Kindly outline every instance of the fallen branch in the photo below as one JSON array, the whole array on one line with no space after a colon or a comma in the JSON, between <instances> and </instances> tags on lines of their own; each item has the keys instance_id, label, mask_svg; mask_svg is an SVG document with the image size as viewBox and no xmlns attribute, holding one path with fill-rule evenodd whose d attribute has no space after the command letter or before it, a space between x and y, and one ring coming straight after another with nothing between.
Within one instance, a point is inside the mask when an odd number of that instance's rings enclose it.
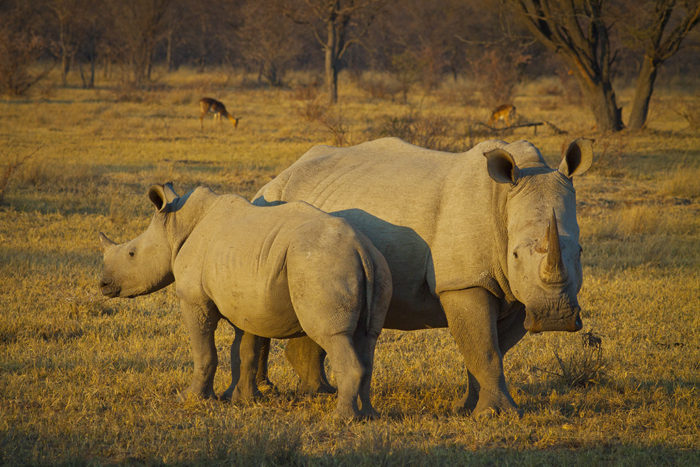
<instances>
[{"instance_id":1,"label":"fallen branch","mask_svg":"<svg viewBox=\"0 0 700 467\"><path fill-rule=\"evenodd\" d=\"M502 133L513 129L527 127L534 127L534 132L536 136L537 132L537 127L544 125L548 126L557 134L565 134L568 132L561 129L556 126L550 122L546 121L541 122L534 122L522 123L516 124L501 128L496 128L481 122L477 122L477 124L486 128L490 131L497 133Z\"/></svg>"}]
</instances>

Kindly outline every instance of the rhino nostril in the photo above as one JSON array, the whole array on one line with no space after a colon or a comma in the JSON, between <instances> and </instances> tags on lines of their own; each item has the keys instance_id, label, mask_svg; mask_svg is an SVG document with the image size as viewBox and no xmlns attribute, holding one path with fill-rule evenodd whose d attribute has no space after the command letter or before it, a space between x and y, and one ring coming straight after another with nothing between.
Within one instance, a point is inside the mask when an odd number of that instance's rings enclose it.
<instances>
[{"instance_id":1,"label":"rhino nostril","mask_svg":"<svg viewBox=\"0 0 700 467\"><path fill-rule=\"evenodd\" d=\"M112 284L112 281L107 279L104 279L104 278L99 281L99 286L102 287L106 287Z\"/></svg>"}]
</instances>

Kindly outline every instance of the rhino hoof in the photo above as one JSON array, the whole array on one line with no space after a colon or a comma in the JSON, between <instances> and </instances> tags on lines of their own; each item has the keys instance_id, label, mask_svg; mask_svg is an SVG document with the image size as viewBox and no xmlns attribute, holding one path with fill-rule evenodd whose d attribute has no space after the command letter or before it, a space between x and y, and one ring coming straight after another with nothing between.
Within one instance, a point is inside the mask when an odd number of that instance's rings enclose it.
<instances>
[{"instance_id":1,"label":"rhino hoof","mask_svg":"<svg viewBox=\"0 0 700 467\"><path fill-rule=\"evenodd\" d=\"M477 406L472 413L472 417L478 420L485 420L494 418L498 416L503 416L514 415L519 418L523 416L523 411L516 406L507 405L503 407L497 406L491 406L481 407L481 408Z\"/></svg>"}]
</instances>

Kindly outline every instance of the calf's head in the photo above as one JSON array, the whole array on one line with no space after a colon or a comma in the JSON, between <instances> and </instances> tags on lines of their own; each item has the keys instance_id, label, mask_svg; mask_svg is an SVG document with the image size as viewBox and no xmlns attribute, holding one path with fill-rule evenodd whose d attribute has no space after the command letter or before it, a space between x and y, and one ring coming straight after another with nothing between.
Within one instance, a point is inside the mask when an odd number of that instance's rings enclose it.
<instances>
[{"instance_id":1,"label":"calf's head","mask_svg":"<svg viewBox=\"0 0 700 467\"><path fill-rule=\"evenodd\" d=\"M510 288L515 298L524 304L526 309L525 328L532 332L552 330L576 331L581 329L580 308L577 297L582 284L581 249L579 242L579 230L576 217L576 201L572 178L586 171L592 163L592 141L581 139L573 142L567 149L557 171L547 167L537 150L528 143L519 144L520 148L534 153L539 159L539 163L531 157L524 167L518 167L508 147L496 149L485 153L489 174L494 181L511 185L506 193L505 210L503 221L507 239L505 251L505 270ZM518 143L514 143L513 150L518 150Z\"/></svg>"},{"instance_id":2,"label":"calf's head","mask_svg":"<svg viewBox=\"0 0 700 467\"><path fill-rule=\"evenodd\" d=\"M130 241L119 245L100 232L100 241L103 254L103 270L99 285L102 294L111 297L133 297L153 292L166 286L174 281L171 264L172 258L172 251L166 229L166 219L169 203L178 197L170 184L152 186L147 195L157 209L148 228L142 234Z\"/></svg>"}]
</instances>

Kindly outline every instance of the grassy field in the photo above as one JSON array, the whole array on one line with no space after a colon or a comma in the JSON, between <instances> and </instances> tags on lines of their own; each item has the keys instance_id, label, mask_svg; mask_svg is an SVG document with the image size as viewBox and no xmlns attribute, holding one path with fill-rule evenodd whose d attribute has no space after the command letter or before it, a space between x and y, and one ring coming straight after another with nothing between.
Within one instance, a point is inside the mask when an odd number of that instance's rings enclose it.
<instances>
[{"instance_id":1,"label":"grassy field","mask_svg":"<svg viewBox=\"0 0 700 467\"><path fill-rule=\"evenodd\" d=\"M383 333L378 343L373 395L381 420L345 424L329 419L336 400L331 396L308 397L296 393L297 379L283 355L283 342L273 343L269 375L278 388L250 407L218 402L178 402L176 393L187 385L193 367L173 288L132 300L104 300L96 288L101 263L97 233L102 231L121 243L146 228L153 210L145 194L149 185L172 180L180 193L200 184L248 197L316 143L355 144L387 134L401 134L431 146L460 151L485 138L474 124L489 117L466 83L449 83L429 94L416 90L407 102L343 75L340 106L326 110L300 75L285 89L258 89L243 75L179 73L162 77L151 92L123 90L117 86L90 90L43 85L31 98L0 101L0 176L8 175L0 208L0 464L142 464L387 465L481 464L492 465L696 465L700 462L700 134L678 112L685 108L700 108L699 87L684 85L657 91L646 132L597 135L587 110L567 102L555 81L543 80L520 87L514 104L525 121L548 121L569 132L560 136L547 127L519 129L503 138L531 140L554 165L563 145L578 136L594 136L597 159L591 171L576 181L583 249L584 285L580 295L585 330L602 339L599 349L584 346L582 334L548 333L527 337L505 357L506 375L510 389L525 416L476 420L450 412L451 402L465 390L462 359L447 330ZM204 95L220 98L234 115L243 117L237 130L208 118L200 132L197 100ZM232 328L223 322L216 332L220 361L214 388L220 394L230 381L228 348L233 338ZM628 104L630 95L621 93L621 104Z\"/></svg>"}]
</instances>

